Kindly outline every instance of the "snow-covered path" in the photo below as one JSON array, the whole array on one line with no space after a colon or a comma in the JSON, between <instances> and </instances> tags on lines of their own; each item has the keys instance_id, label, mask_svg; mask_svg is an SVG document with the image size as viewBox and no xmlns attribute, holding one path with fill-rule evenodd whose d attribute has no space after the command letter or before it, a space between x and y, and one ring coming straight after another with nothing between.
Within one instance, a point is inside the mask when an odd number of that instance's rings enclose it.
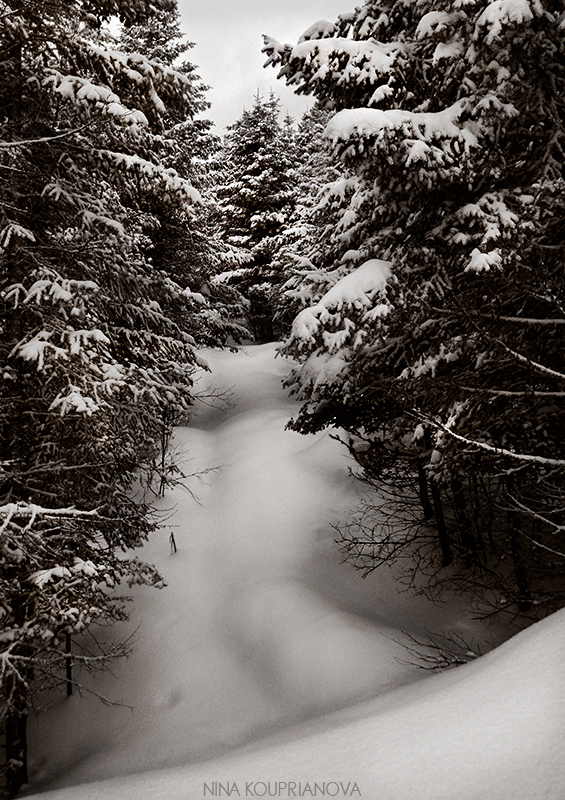
<instances>
[{"instance_id":1,"label":"snow-covered path","mask_svg":"<svg viewBox=\"0 0 565 800\"><path fill-rule=\"evenodd\" d=\"M565 782L561 765L556 773L554 747L564 745L563 726L551 711L557 701L565 703L564 680L556 675L557 658L565 656L564 619L558 628L555 618L524 633L488 656L453 673L425 679L413 666L402 664L401 630L473 629L461 603L440 607L397 593L392 577L384 573L363 582L350 566L340 564L329 526L356 504L356 490L340 445L325 434L305 438L283 428L297 406L283 392L279 380L288 368L268 344L236 353L210 352L212 372L201 384L234 389L228 413L203 405L189 427L178 431L176 446L190 455L189 470L218 466L202 486L192 483L201 505L179 486L167 495L162 508L175 508L169 520L179 551L170 554L167 528L153 536L142 557L157 565L169 584L165 591L136 590L135 611L124 633L136 630L133 656L96 682L95 690L132 708L108 708L92 697L61 702L31 725L32 791L69 786L54 796L84 800L91 797L182 800L203 797L203 781L237 781L242 796L245 781L356 780L363 796L381 800L560 799ZM537 671L535 628L547 633L555 659L543 655ZM227 751L271 734L277 740L265 748ZM316 717L299 735L293 723ZM201 765L195 762L213 758L226 759ZM542 784L537 773L550 770ZM131 778L119 777L169 768Z\"/></svg>"}]
</instances>

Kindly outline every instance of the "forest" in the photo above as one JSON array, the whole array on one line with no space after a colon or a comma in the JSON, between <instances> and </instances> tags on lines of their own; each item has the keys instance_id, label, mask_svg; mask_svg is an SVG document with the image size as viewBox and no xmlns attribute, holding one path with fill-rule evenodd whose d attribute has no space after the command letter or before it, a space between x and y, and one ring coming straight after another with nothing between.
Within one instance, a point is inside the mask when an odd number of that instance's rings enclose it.
<instances>
[{"instance_id":1,"label":"forest","mask_svg":"<svg viewBox=\"0 0 565 800\"><path fill-rule=\"evenodd\" d=\"M392 563L415 590L435 599L447 590L474 597L482 613L526 627L565 606L565 404L565 178L565 14L561 0L367 0L334 22L315 23L293 47L264 36L265 66L313 104L299 121L283 115L277 94L257 95L221 138L212 131L205 87L192 62L175 0L0 0L0 360L0 652L2 789L8 799L26 782L26 722L36 691L50 685L71 693L77 670L101 669L130 650L127 641L106 649L81 646L84 632L129 615L119 587L164 585L157 569L134 554L161 525L153 502L183 474L167 450L174 430L189 421L199 389L194 376L205 367L202 348L236 349L243 343L278 342L278 353L293 363L284 386L301 404L287 427L304 435L329 430L340 439L355 478L379 496L336 531L337 546L361 577Z\"/></svg>"}]
</instances>

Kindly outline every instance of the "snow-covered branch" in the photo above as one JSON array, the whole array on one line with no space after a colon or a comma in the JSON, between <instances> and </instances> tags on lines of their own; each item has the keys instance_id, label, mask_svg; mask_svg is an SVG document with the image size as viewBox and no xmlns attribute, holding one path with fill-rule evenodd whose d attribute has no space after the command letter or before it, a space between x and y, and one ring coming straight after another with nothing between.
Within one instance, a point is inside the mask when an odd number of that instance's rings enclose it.
<instances>
[{"instance_id":1,"label":"snow-covered branch","mask_svg":"<svg viewBox=\"0 0 565 800\"><path fill-rule=\"evenodd\" d=\"M8 503L0 506L0 517L4 517L6 520L35 517L39 515L49 518L93 517L98 515L98 510L82 511L73 507L61 508L46 508L35 504L21 503Z\"/></svg>"},{"instance_id":2,"label":"snow-covered branch","mask_svg":"<svg viewBox=\"0 0 565 800\"><path fill-rule=\"evenodd\" d=\"M8 149L28 146L38 144L44 144L69 137L81 132L90 127L94 124L94 119L83 125L60 133L42 137L22 140L2 141L0 139L0 149Z\"/></svg>"},{"instance_id":3,"label":"snow-covered branch","mask_svg":"<svg viewBox=\"0 0 565 800\"><path fill-rule=\"evenodd\" d=\"M446 425L414 410L413 414L424 422L441 431L447 434L453 438L469 446L495 454L495 455L507 457L525 462L534 463L550 466L565 467L565 460L551 458L529 454L517 453L504 448L498 447L479 441L470 439L457 433Z\"/></svg>"},{"instance_id":4,"label":"snow-covered branch","mask_svg":"<svg viewBox=\"0 0 565 800\"><path fill-rule=\"evenodd\" d=\"M561 380L565 380L565 374L559 372L543 365L519 353L508 346L505 342L498 340L500 345L515 358L522 363L527 364L538 371L542 373Z\"/></svg>"}]
</instances>

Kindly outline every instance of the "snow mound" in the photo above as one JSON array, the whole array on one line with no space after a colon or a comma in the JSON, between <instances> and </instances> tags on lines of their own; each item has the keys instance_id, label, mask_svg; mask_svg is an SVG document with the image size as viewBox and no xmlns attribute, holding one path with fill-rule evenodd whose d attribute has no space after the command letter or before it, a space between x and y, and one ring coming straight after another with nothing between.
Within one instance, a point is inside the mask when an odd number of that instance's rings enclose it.
<instances>
[{"instance_id":1,"label":"snow mound","mask_svg":"<svg viewBox=\"0 0 565 800\"><path fill-rule=\"evenodd\" d=\"M142 800L203 798L205 783L210 787L214 781L237 786L241 797L253 782L262 781L282 786L282 782L356 782L362 797L405 800L562 800L565 790L565 762L562 756L565 743L565 610L524 631L475 662L395 690L374 701L317 721L299 732L282 736L260 749L247 748L224 759L186 767L149 773L44 793L45 800ZM278 796L289 796L283 788Z\"/></svg>"},{"instance_id":2,"label":"snow mound","mask_svg":"<svg viewBox=\"0 0 565 800\"><path fill-rule=\"evenodd\" d=\"M199 506L181 489L164 499L164 508L175 508L170 522L179 550L170 554L167 530L153 536L143 556L158 566L169 585L162 593L136 592L135 613L125 632L136 632L135 648L127 662L116 666L116 677L98 677L95 689L132 707L111 709L87 697L65 699L38 720L30 718L33 792L47 800L198 800L214 796L324 797L313 785L329 787L324 796L359 796L375 800L562 800L565 795L565 610L539 622L481 658L456 669L433 676L397 660L410 658L400 645L402 633L461 620L456 598L445 607L424 608L422 598L397 597L392 577L378 573L354 582L367 593L364 599L350 592L348 604L338 601L345 588L338 562L327 570L317 544L330 519L352 503L353 494L342 449L326 433L306 438L283 428L294 406L279 385L289 363L273 358L275 345L262 345L245 352L207 354L212 370L201 383L220 378L223 389L233 387L232 406L224 413L212 407L179 432L176 444L187 447L195 465L223 465L198 488Z\"/></svg>"}]
</instances>

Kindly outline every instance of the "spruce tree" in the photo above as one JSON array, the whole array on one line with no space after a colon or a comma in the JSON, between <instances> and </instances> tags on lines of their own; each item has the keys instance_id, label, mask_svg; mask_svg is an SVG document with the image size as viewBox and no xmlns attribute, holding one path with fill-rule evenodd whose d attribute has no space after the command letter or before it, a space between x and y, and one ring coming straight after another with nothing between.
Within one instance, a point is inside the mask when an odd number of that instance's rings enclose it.
<instances>
[{"instance_id":1,"label":"spruce tree","mask_svg":"<svg viewBox=\"0 0 565 800\"><path fill-rule=\"evenodd\" d=\"M182 326L189 331L197 344L205 346L223 346L230 342L238 341L248 333L230 319L231 308L226 305L225 290L214 287L211 280L219 265L221 246L214 235L210 193L212 186L213 165L220 146L220 139L211 132L212 122L200 116L210 107L204 95L207 87L202 84L192 63L182 58L194 46L180 29L180 12L167 9L156 11L146 23L122 27L119 47L129 53L142 55L181 73L191 83L192 110L190 115L176 113L175 108L167 109L163 116L164 133L155 139L151 149L164 168L171 169L194 186L205 200L185 208L179 206L173 213L170 204L154 194L141 194L136 200L148 217L146 253L154 269L162 270L181 288L184 300Z\"/></svg>"},{"instance_id":2,"label":"spruce tree","mask_svg":"<svg viewBox=\"0 0 565 800\"><path fill-rule=\"evenodd\" d=\"M284 229L295 201L294 189L295 179L293 168L294 132L288 121L283 126L279 121L279 100L272 93L267 100L257 95L251 110L244 111L240 119L228 128L223 147L223 165L216 190L219 210L219 230L228 247L226 251L225 266L232 268L226 278L243 293L249 304L248 317L256 339L273 339L273 295L283 278L273 264L277 247L277 238Z\"/></svg>"},{"instance_id":3,"label":"spruce tree","mask_svg":"<svg viewBox=\"0 0 565 800\"><path fill-rule=\"evenodd\" d=\"M306 432L332 424L350 433L349 445L366 478L382 489L391 480L398 493L392 533L386 534L378 514L345 539L344 546L367 569L402 552L412 558L424 540L432 542L446 571L436 571L434 553L416 561L419 568L430 564L436 584L446 579L474 588L499 611L544 613L565 601L562 579L564 483L563 438L564 325L563 242L558 232L564 223L564 67L562 5L554 0L527 0L518 4L492 0L469 3L370 1L332 24L317 25L295 48L267 38L266 51L285 79L335 112L324 133L343 162L344 176L325 188L317 260L300 288L311 304L297 316L285 352L301 362L289 382L307 402L294 426ZM420 508L413 527L401 512L413 497Z\"/></svg>"},{"instance_id":4,"label":"spruce tree","mask_svg":"<svg viewBox=\"0 0 565 800\"><path fill-rule=\"evenodd\" d=\"M330 181L340 176L341 172L323 135L330 115L327 111L315 104L299 121L294 138L293 156L295 181L295 198L287 223L276 239L273 266L283 281L274 298L274 311L275 333L278 339L288 337L293 318L307 303L308 298L303 295L304 280L316 260L316 242L320 224L318 206L322 189Z\"/></svg>"},{"instance_id":5,"label":"spruce tree","mask_svg":"<svg viewBox=\"0 0 565 800\"><path fill-rule=\"evenodd\" d=\"M189 219L201 196L191 183L160 158L162 137L171 121L189 120L203 102L192 77L138 53L119 52L103 24L116 14L124 25L145 24L156 10L173 13L177 5L169 0L42 2L4 3L0 20L0 45L6 78L0 88L0 311L2 380L0 412L1 444L0 507L1 724L7 736L7 784L12 795L25 779L25 722L34 685L63 680L71 687L70 663L103 664L113 652L87 656L74 639L97 622L123 619L127 611L117 592L121 583L162 584L155 570L124 552L141 545L154 526L147 505L134 499L130 490L140 471L154 466L170 411L178 418L191 412L193 372L201 364L190 331L190 305L183 288L152 262L153 232L160 222L149 203L177 219Z\"/></svg>"}]
</instances>

